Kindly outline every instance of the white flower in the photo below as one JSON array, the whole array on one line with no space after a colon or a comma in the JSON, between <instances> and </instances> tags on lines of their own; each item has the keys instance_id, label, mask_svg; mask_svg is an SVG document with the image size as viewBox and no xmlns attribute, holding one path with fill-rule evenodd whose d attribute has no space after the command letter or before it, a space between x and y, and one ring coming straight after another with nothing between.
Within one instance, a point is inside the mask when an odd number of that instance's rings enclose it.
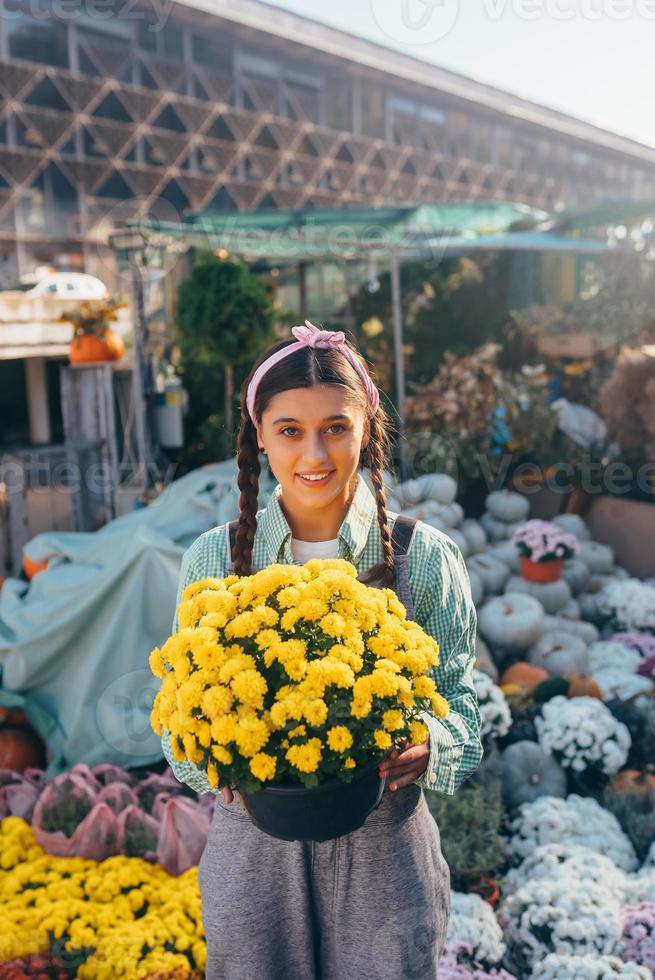
<instances>
[{"instance_id":1,"label":"white flower","mask_svg":"<svg viewBox=\"0 0 655 980\"><path fill-rule=\"evenodd\" d=\"M655 903L655 868L648 868L640 870L636 875L626 875L625 900L625 904L636 905L642 902L651 902Z\"/></svg>"},{"instance_id":2,"label":"white flower","mask_svg":"<svg viewBox=\"0 0 655 980\"><path fill-rule=\"evenodd\" d=\"M481 721L481 733L483 737L490 734L498 738L504 736L510 729L512 722L511 712L503 691L493 681L487 674L474 668L473 673L473 680L478 699Z\"/></svg>"},{"instance_id":3,"label":"white flower","mask_svg":"<svg viewBox=\"0 0 655 980\"><path fill-rule=\"evenodd\" d=\"M512 957L532 967L549 953L580 956L587 954L608 955L614 952L622 931L619 901L606 887L582 880L574 881L557 877L527 883L508 895L499 910L499 917Z\"/></svg>"},{"instance_id":4,"label":"white flower","mask_svg":"<svg viewBox=\"0 0 655 980\"><path fill-rule=\"evenodd\" d=\"M502 931L491 906L476 894L465 894L452 891L451 896L451 909L447 933L447 943L455 942L470 945L472 949L472 959L487 965L499 963L505 952Z\"/></svg>"},{"instance_id":5,"label":"white flower","mask_svg":"<svg viewBox=\"0 0 655 980\"><path fill-rule=\"evenodd\" d=\"M611 617L621 629L632 630L655 630L655 586L633 578L608 583L598 595L598 607L600 612Z\"/></svg>"},{"instance_id":6,"label":"white flower","mask_svg":"<svg viewBox=\"0 0 655 980\"><path fill-rule=\"evenodd\" d=\"M635 673L642 660L641 654L618 641L599 641L590 645L588 649L589 672L599 685L605 700L617 697L623 700L627 700L640 693L648 694L653 686L647 677L640 676Z\"/></svg>"},{"instance_id":7,"label":"white flower","mask_svg":"<svg viewBox=\"0 0 655 980\"><path fill-rule=\"evenodd\" d=\"M596 956L592 955L572 956L549 954L536 964L531 974L531 980L614 980L653 980L650 970L633 962L626 962L614 956Z\"/></svg>"},{"instance_id":8,"label":"white flower","mask_svg":"<svg viewBox=\"0 0 655 980\"><path fill-rule=\"evenodd\" d=\"M540 744L544 751L552 756L565 768L569 767L582 773L586 768L595 768L608 775L616 773L626 762L631 744L631 738L627 727L616 719L605 705L598 699L584 696L571 699L559 695L544 704L542 716L535 719L535 725Z\"/></svg>"},{"instance_id":9,"label":"white flower","mask_svg":"<svg viewBox=\"0 0 655 980\"><path fill-rule=\"evenodd\" d=\"M637 869L638 861L631 842L622 830L616 818L593 798L570 794L566 800L544 795L531 803L522 804L517 815L511 825L511 835L508 841L508 854L516 863L532 854L538 846L551 843L581 845L606 856L621 870L631 872Z\"/></svg>"},{"instance_id":10,"label":"white flower","mask_svg":"<svg viewBox=\"0 0 655 980\"><path fill-rule=\"evenodd\" d=\"M557 878L572 883L583 881L605 886L614 894L622 899L629 876L615 865L610 858L590 848L580 844L555 842L539 846L523 860L519 867L509 871L504 882L503 890L506 894L532 881Z\"/></svg>"}]
</instances>

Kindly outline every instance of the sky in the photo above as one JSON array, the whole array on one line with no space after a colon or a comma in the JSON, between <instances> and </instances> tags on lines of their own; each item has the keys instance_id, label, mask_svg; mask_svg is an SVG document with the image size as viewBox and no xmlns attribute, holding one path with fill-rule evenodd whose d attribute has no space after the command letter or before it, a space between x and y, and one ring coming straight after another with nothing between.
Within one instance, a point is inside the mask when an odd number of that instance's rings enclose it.
<instances>
[{"instance_id":1,"label":"sky","mask_svg":"<svg viewBox=\"0 0 655 980\"><path fill-rule=\"evenodd\" d=\"M655 0L328 0L266 0L273 5L290 10L487 83L655 147L655 86L653 82L653 63L655 59Z\"/></svg>"}]
</instances>

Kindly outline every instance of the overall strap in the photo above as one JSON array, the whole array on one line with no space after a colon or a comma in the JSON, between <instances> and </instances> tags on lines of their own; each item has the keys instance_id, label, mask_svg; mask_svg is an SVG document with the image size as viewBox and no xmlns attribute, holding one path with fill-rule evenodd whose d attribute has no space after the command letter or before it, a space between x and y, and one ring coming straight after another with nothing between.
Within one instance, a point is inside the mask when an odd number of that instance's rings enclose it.
<instances>
[{"instance_id":1,"label":"overall strap","mask_svg":"<svg viewBox=\"0 0 655 980\"><path fill-rule=\"evenodd\" d=\"M404 515L398 515L395 520L392 532L392 545L395 557L406 555L410 550L418 521L416 518L411 517Z\"/></svg>"},{"instance_id":2,"label":"overall strap","mask_svg":"<svg viewBox=\"0 0 655 980\"><path fill-rule=\"evenodd\" d=\"M401 602L405 605L408 619L415 621L415 613L409 578L409 561L408 557L417 527L418 519L399 514L395 520L392 532L392 544L394 552L394 582L396 594Z\"/></svg>"}]
</instances>

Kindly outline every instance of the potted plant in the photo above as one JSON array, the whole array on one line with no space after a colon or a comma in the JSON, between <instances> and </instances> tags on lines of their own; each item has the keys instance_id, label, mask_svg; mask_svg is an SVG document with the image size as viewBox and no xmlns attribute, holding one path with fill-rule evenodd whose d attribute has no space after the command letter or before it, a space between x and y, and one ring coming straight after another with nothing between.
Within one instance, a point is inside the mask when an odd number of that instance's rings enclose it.
<instances>
[{"instance_id":1,"label":"potted plant","mask_svg":"<svg viewBox=\"0 0 655 980\"><path fill-rule=\"evenodd\" d=\"M484 773L472 779L453 796L429 793L426 798L429 808L438 825L443 852L451 871L453 889L458 892L475 892L492 905L498 904L500 894L497 878L505 863L505 848L501 835L503 812L500 781Z\"/></svg>"},{"instance_id":2,"label":"potted plant","mask_svg":"<svg viewBox=\"0 0 655 980\"><path fill-rule=\"evenodd\" d=\"M532 519L520 525L514 533L511 540L518 550L521 576L530 581L541 583L557 581L560 577L564 566L564 562L580 552L580 546L576 537L565 531L554 522Z\"/></svg>"},{"instance_id":3,"label":"potted plant","mask_svg":"<svg viewBox=\"0 0 655 980\"><path fill-rule=\"evenodd\" d=\"M378 803L385 786L378 773L379 762L395 745L423 743L428 731L419 714L426 708L444 718L449 708L428 673L439 660L437 642L406 616L405 609L391 589L374 589L358 582L353 564L341 559L314 559L301 566L274 564L250 576L202 580L186 587L179 609L179 630L149 656L152 671L163 680L153 704L151 723L158 734L168 733L173 759L191 762L205 772L212 789L228 786L238 789L254 823L268 834L286 840L327 840L357 830Z\"/></svg>"},{"instance_id":4,"label":"potted plant","mask_svg":"<svg viewBox=\"0 0 655 980\"><path fill-rule=\"evenodd\" d=\"M127 304L112 299L108 300L89 300L80 303L76 309L65 311L58 317L58 322L71 322L74 327L74 333L69 352L70 363L87 363L121 359L125 349L121 337L111 328L110 323L117 319L117 310L126 307Z\"/></svg>"}]
</instances>

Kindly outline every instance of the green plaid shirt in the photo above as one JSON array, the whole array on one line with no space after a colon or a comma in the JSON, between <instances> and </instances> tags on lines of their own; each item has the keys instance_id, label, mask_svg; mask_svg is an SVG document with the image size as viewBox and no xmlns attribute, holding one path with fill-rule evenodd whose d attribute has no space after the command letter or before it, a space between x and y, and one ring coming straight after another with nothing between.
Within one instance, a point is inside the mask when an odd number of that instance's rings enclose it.
<instances>
[{"instance_id":1,"label":"green plaid shirt","mask_svg":"<svg viewBox=\"0 0 655 980\"><path fill-rule=\"evenodd\" d=\"M419 520L409 554L409 579L417 623L440 644L440 664L432 671L438 690L449 702L450 710L446 720L422 712L430 733L430 757L426 770L415 782L423 788L453 794L463 779L477 768L482 758L479 709L472 677L475 656L476 612L472 601L468 573L458 546L442 532ZM357 490L338 533L339 557L350 560L361 573L384 559L375 498L360 474ZM253 552L253 569L260 569L271 563L295 563L291 549L291 530L279 502L281 486L277 484L266 507L258 512ZM221 525L200 535L183 556L176 608L179 604L182 591L188 584L208 576L223 577L229 574L225 525ZM176 777L199 793L212 791L203 772L193 764L178 762L171 757L169 733L165 731L162 740L164 753ZM390 527L398 515L388 511ZM178 629L175 615L173 631Z\"/></svg>"}]
</instances>

